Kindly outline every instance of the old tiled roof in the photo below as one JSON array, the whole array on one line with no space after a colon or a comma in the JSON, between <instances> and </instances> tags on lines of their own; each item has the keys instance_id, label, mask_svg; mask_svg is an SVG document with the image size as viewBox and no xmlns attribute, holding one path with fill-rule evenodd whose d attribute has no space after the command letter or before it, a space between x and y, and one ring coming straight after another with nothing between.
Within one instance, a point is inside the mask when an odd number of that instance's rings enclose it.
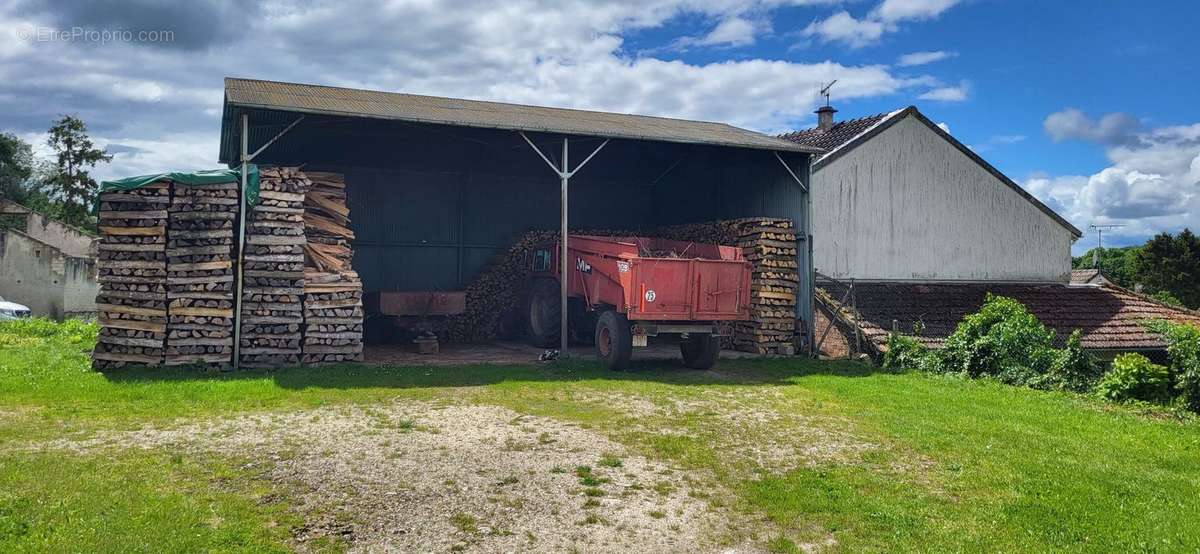
<instances>
[{"instance_id":1,"label":"old tiled roof","mask_svg":"<svg viewBox=\"0 0 1200 554\"><path fill-rule=\"evenodd\" d=\"M1071 271L1070 282L1073 284L1100 284L1111 283L1107 276L1100 269L1076 269Z\"/></svg>"},{"instance_id":2,"label":"old tiled roof","mask_svg":"<svg viewBox=\"0 0 1200 554\"><path fill-rule=\"evenodd\" d=\"M1070 280L1071 284L1086 284L1099 274L1099 270L1095 269L1075 269L1071 271Z\"/></svg>"},{"instance_id":3,"label":"old tiled roof","mask_svg":"<svg viewBox=\"0 0 1200 554\"><path fill-rule=\"evenodd\" d=\"M895 112L890 112L837 122L827 131L823 131L816 127L792 132L780 135L779 137L789 141L826 150L832 150L843 145L864 132L890 115Z\"/></svg>"},{"instance_id":4,"label":"old tiled roof","mask_svg":"<svg viewBox=\"0 0 1200 554\"><path fill-rule=\"evenodd\" d=\"M1060 345L1074 329L1081 329L1083 347L1090 349L1123 350L1157 350L1166 347L1160 339L1141 324L1146 320L1161 319L1200 324L1200 314L1173 308L1114 286L1048 284L916 283L858 283L853 284L861 331L877 346L883 346L895 320L896 329L909 335L913 332L915 322L921 322L922 330L917 338L928 347L939 347L965 315L979 311L988 292L1017 299L1045 325L1054 330ZM819 282L819 300L837 302L841 300L846 286Z\"/></svg>"}]
</instances>

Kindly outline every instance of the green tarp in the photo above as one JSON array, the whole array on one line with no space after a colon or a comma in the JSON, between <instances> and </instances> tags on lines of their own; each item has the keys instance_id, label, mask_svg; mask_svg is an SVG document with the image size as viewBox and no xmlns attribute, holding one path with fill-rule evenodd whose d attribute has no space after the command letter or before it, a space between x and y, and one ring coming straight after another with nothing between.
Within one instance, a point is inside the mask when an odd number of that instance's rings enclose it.
<instances>
[{"instance_id":1,"label":"green tarp","mask_svg":"<svg viewBox=\"0 0 1200 554\"><path fill-rule=\"evenodd\" d=\"M137 189L161 181L170 181L184 185L201 185L234 182L240 182L240 169L218 169L192 172L175 172L138 176L102 182L100 186L100 193ZM246 195L247 206L256 205L259 198L259 173L257 165L248 163Z\"/></svg>"}]
</instances>

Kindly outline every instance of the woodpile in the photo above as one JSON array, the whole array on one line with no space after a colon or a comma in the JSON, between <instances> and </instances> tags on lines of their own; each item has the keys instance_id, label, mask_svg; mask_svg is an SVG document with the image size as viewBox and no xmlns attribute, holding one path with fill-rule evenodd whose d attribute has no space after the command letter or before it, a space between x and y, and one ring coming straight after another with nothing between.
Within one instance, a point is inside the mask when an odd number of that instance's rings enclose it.
<instances>
[{"instance_id":1,"label":"woodpile","mask_svg":"<svg viewBox=\"0 0 1200 554\"><path fill-rule=\"evenodd\" d=\"M306 240L303 246L305 257L302 362L307 365L314 365L362 360L363 346L363 327L362 284L352 266L353 251L350 242L355 236L349 228L350 221L343 175L335 173L308 172L309 187L305 195L303 220Z\"/></svg>"},{"instance_id":2,"label":"woodpile","mask_svg":"<svg viewBox=\"0 0 1200 554\"><path fill-rule=\"evenodd\" d=\"M168 210L170 199L168 184L160 182L129 191L107 192L100 195L98 258L98 280L101 287L97 299L98 318L101 328L93 356L93 366L97 369L111 369L129 364L148 365L159 364L163 361L167 319L167 278L166 259Z\"/></svg>"},{"instance_id":3,"label":"woodpile","mask_svg":"<svg viewBox=\"0 0 1200 554\"><path fill-rule=\"evenodd\" d=\"M164 363L168 365L195 364L226 366L232 362L233 340L235 225L239 204L237 183L190 185L173 183L168 221L167 268L168 325Z\"/></svg>"},{"instance_id":4,"label":"woodpile","mask_svg":"<svg viewBox=\"0 0 1200 554\"><path fill-rule=\"evenodd\" d=\"M797 250L795 225L791 219L769 218L743 218L660 228L655 234L665 238L740 247L745 258L752 263L750 321L734 323L731 345L739 350L761 354L794 355L796 294L800 279L796 260Z\"/></svg>"},{"instance_id":5,"label":"woodpile","mask_svg":"<svg viewBox=\"0 0 1200 554\"><path fill-rule=\"evenodd\" d=\"M243 281L241 334L239 338L240 366L245 367L278 367L300 363L303 317L301 300L304 294L305 195L310 183L306 176L296 168L260 168L259 201L247 213L245 249L243 256Z\"/></svg>"},{"instance_id":6,"label":"woodpile","mask_svg":"<svg viewBox=\"0 0 1200 554\"><path fill-rule=\"evenodd\" d=\"M530 270L530 254L537 244L558 239L559 233L552 231L531 231L523 234L505 251L492 257L487 264L465 288L465 312L447 318L442 328L438 330L439 337L455 342L479 341L493 339L499 335L504 317L518 309L523 288Z\"/></svg>"}]
</instances>

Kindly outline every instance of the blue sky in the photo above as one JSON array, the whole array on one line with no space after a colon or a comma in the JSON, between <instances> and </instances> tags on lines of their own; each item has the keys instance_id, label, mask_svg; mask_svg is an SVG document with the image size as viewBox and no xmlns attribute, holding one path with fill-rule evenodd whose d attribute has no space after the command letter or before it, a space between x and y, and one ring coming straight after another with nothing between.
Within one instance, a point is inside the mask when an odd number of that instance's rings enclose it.
<instances>
[{"instance_id":1,"label":"blue sky","mask_svg":"<svg viewBox=\"0 0 1200 554\"><path fill-rule=\"evenodd\" d=\"M574 2L511 0L500 10L485 0L426 1L278 0L263 5L230 0L198 0L187 3L105 0L84 3L49 0L0 0L0 131L14 132L39 145L51 118L73 112L88 121L98 142L119 155L96 174L105 177L215 165L222 77L227 75L723 121L769 133L812 125L819 84L837 77L832 101L845 119L915 105L1080 228L1094 222L1126 224L1113 238L1116 244L1138 243L1156 232L1200 227L1200 108L1195 101L1200 75L1194 31L1200 27L1200 7L1191 2L1051 2L978 0L593 0ZM37 40L37 30L134 31L133 40ZM140 31L171 31L171 40L137 40ZM1090 235L1077 243L1077 253L1095 243Z\"/></svg>"}]
</instances>

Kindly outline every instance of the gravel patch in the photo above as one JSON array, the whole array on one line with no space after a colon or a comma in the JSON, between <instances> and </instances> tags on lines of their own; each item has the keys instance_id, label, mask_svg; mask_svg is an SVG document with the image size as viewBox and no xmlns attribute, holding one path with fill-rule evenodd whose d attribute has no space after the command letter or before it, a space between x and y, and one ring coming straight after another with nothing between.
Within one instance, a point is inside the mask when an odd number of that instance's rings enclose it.
<instances>
[{"instance_id":1,"label":"gravel patch","mask_svg":"<svg viewBox=\"0 0 1200 554\"><path fill-rule=\"evenodd\" d=\"M307 526L294 532L298 548L321 536L345 536L352 550L371 552L457 551L480 552L735 552L717 544L718 537L738 534L733 516L699 498L719 491L694 490L710 480L634 455L595 432L550 419L522 415L499 407L408 403L363 407L333 407L296 412L241 415L201 422L181 422L168 428L103 434L81 441L60 440L33 444L28 448L90 451L107 448L165 448L249 455L267 468L267 472L308 517Z\"/></svg>"}]
</instances>

